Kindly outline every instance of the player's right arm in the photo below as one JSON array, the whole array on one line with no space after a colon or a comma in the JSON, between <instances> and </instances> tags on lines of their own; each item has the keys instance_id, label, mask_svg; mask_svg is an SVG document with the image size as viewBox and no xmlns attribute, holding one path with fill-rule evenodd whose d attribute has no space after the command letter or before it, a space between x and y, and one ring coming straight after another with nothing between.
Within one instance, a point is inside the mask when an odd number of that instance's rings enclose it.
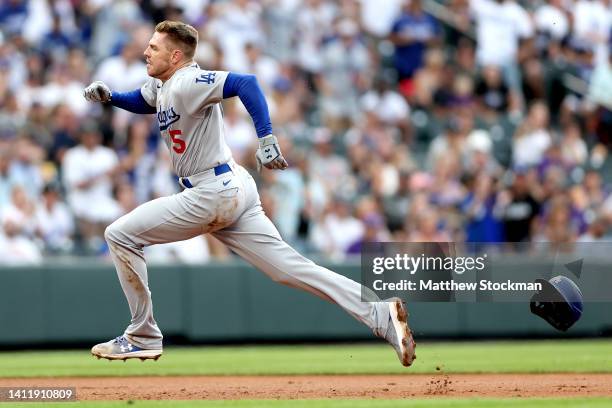
<instances>
[{"instance_id":1,"label":"player's right arm","mask_svg":"<svg viewBox=\"0 0 612 408\"><path fill-rule=\"evenodd\" d=\"M156 113L155 103L156 101L156 92L157 86L154 79L151 79L144 84L142 88L127 92L112 92L106 84L100 81L96 81L92 83L84 89L84 95L85 99L91 102L109 103L112 105L131 112L141 114L149 114Z\"/></svg>"}]
</instances>

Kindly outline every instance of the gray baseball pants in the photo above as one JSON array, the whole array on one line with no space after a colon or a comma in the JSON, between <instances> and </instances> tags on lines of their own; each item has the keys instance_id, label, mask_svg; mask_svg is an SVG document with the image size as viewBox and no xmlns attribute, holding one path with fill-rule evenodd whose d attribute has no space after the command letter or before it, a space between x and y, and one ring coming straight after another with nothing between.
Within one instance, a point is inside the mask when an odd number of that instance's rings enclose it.
<instances>
[{"instance_id":1,"label":"gray baseball pants","mask_svg":"<svg viewBox=\"0 0 612 408\"><path fill-rule=\"evenodd\" d=\"M194 186L172 196L159 198L146 203L123 216L106 228L105 235L121 285L129 304L132 319L124 334L130 342L141 348L152 349L161 349L163 336L154 319L152 302L143 250L144 246L185 240L204 233L210 233L251 264L262 271L276 282L302 289L337 304L355 318L368 326L379 336L386 332L389 316L387 304L383 302L365 302L361 300L361 284L320 266L302 256L282 240L276 228L262 210L255 182L244 168L231 162L232 171L216 176L212 169L189 178L189 183Z\"/></svg>"}]
</instances>

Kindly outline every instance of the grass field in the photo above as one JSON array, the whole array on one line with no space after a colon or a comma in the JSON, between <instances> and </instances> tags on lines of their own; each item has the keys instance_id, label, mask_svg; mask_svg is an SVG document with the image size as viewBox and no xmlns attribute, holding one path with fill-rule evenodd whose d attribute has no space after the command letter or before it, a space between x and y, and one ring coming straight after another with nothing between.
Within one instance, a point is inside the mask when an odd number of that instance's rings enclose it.
<instances>
[{"instance_id":1,"label":"grass field","mask_svg":"<svg viewBox=\"0 0 612 408\"><path fill-rule=\"evenodd\" d=\"M612 340L573 340L567 341L460 342L419 344L417 348L417 359L409 371L399 364L391 348L384 344L374 345L303 346L192 347L166 348L163 357L155 363L148 361L144 363L133 361L128 363L99 361L89 355L89 350L58 351L6 352L0 353L0 377L118 376L185 375L264 375L313 374L379 374L432 373L442 368L446 373L509 373L612 372ZM122 365L121 370L117 370L118 364Z\"/></svg>"},{"instance_id":2,"label":"grass field","mask_svg":"<svg viewBox=\"0 0 612 408\"><path fill-rule=\"evenodd\" d=\"M391 348L385 345L289 346L207 347L168 347L158 362L147 361L109 362L92 358L87 350L0 352L0 386L3 378L51 377L158 376L243 375L391 374L436 373L442 371L447 374L460 373L612 373L612 340L566 340L561 341L533 341L422 343L417 348L418 358L412 368L406 369L399 365ZM175 401L82 401L69 406L99 407L160 407L164 406L191 407L345 407L355 408L370 407L529 407L564 407L575 406L612 407L612 399L597 398L577 399L532 398L514 399L467 399L435 398L398 400L370 399L298 400ZM20 404L1 403L0 408L11 406L33 407L32 403Z\"/></svg>"}]
</instances>

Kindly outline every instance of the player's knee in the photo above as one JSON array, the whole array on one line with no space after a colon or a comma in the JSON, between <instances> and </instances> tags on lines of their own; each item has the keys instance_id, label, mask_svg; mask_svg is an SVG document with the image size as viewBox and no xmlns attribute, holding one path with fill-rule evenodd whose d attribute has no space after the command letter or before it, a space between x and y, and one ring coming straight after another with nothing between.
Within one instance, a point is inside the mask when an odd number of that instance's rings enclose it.
<instances>
[{"instance_id":1,"label":"player's knee","mask_svg":"<svg viewBox=\"0 0 612 408\"><path fill-rule=\"evenodd\" d=\"M114 222L106 227L104 234L104 236L105 240L109 243L120 243L120 238L119 240L120 232L116 222Z\"/></svg>"}]
</instances>

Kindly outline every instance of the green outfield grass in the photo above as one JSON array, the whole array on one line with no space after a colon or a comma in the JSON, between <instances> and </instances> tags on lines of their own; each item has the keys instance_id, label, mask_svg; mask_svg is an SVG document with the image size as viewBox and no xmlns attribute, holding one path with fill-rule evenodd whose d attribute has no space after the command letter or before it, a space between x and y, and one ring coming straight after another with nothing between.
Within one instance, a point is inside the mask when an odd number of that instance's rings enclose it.
<instances>
[{"instance_id":1,"label":"green outfield grass","mask_svg":"<svg viewBox=\"0 0 612 408\"><path fill-rule=\"evenodd\" d=\"M281 346L209 347L171 347L166 349L162 358L158 362L133 360L127 362L99 360L92 357L87 349L67 351L0 352L0 377L81 376L190 375L327 374L366 374L429 373L441 370L448 373L479 373L612 372L612 340L563 340L555 341L456 342L434 343L419 343L417 350L417 360L410 369L403 368L398 362L394 352L388 345Z\"/></svg>"},{"instance_id":2,"label":"green outfield grass","mask_svg":"<svg viewBox=\"0 0 612 408\"><path fill-rule=\"evenodd\" d=\"M270 400L211 401L131 401L103 402L53 403L53 407L60 406L95 408L156 408L168 406L182 408L200 407L205 408L278 408L282 407L299 408L394 408L398 407L425 408L469 408L473 407L480 408L484 407L507 408L525 408L536 407L540 408L589 407L610 407L612 403L611 399L594 398L588 399L579 398L575 399L518 399L514 400L506 399L452 399L384 400ZM16 407L31 408L37 404L33 403L21 403L19 404L1 404L2 407Z\"/></svg>"}]
</instances>

